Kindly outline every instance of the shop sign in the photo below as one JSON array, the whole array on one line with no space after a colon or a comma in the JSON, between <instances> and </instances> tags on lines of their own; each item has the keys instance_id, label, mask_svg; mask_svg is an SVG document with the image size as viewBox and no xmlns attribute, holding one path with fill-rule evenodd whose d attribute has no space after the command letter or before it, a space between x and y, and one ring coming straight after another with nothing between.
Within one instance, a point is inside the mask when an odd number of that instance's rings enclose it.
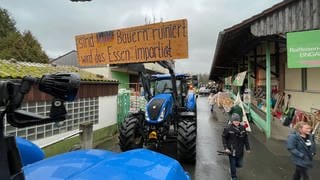
<instances>
[{"instance_id":1,"label":"shop sign","mask_svg":"<svg viewBox=\"0 0 320 180\"><path fill-rule=\"evenodd\" d=\"M187 20L185 19L173 21L157 23L140 26L121 29L95 33L81 35L77 35L75 38L78 57L79 66L94 66L110 64L115 64L149 62L178 59L183 59L188 58L188 37Z\"/></svg>"},{"instance_id":2,"label":"shop sign","mask_svg":"<svg viewBox=\"0 0 320 180\"><path fill-rule=\"evenodd\" d=\"M320 67L320 30L311 30L313 31L309 31L297 32L287 33L287 52L288 64L288 68L301 68L316 67Z\"/></svg>"}]
</instances>

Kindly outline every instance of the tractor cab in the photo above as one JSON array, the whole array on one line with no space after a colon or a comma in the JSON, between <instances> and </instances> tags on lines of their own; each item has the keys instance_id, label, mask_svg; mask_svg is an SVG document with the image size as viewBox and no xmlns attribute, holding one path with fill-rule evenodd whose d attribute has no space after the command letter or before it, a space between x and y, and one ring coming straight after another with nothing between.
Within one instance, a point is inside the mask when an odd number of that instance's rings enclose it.
<instances>
[{"instance_id":1,"label":"tractor cab","mask_svg":"<svg viewBox=\"0 0 320 180\"><path fill-rule=\"evenodd\" d=\"M171 75L167 74L158 74L156 75L152 75L151 78L151 87L153 90L152 95L156 96L160 94L174 94L173 82L171 78ZM176 82L177 102L176 102L179 107L185 106L185 99L188 93L188 82L190 78L187 74L179 74L175 75Z\"/></svg>"}]
</instances>

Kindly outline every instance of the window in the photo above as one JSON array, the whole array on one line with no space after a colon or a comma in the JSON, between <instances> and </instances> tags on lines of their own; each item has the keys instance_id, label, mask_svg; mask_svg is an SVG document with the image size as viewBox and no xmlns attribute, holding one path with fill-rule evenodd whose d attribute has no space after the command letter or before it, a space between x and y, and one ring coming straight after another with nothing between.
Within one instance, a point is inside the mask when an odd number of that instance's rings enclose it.
<instances>
[{"instance_id":1,"label":"window","mask_svg":"<svg viewBox=\"0 0 320 180\"><path fill-rule=\"evenodd\" d=\"M307 83L306 87L307 86L306 90L308 91L315 92L320 92L320 84L319 80L320 74L320 68L309 68L305 70L307 71L306 78Z\"/></svg>"},{"instance_id":2,"label":"window","mask_svg":"<svg viewBox=\"0 0 320 180\"><path fill-rule=\"evenodd\" d=\"M155 94L170 93L172 92L172 84L171 80L163 79L165 80L160 80L155 82Z\"/></svg>"},{"instance_id":3,"label":"window","mask_svg":"<svg viewBox=\"0 0 320 180\"><path fill-rule=\"evenodd\" d=\"M68 112L66 120L57 124L53 123L49 124L33 126L25 128L21 128L19 129L14 127L9 124L5 123L5 133L8 135L19 136L25 138L29 140L36 140L41 139L62 133L68 131L74 130L79 128L79 123L86 122L92 122L97 125L99 118L98 105L99 103L98 98L86 98L84 99L79 99L73 102L66 102L64 107L67 107L67 112ZM48 115L50 110L51 102L42 101L44 102L22 103L21 109L43 115Z\"/></svg>"},{"instance_id":4,"label":"window","mask_svg":"<svg viewBox=\"0 0 320 180\"><path fill-rule=\"evenodd\" d=\"M287 90L302 91L302 74L301 69L290 68L289 70L286 65L285 74L285 89Z\"/></svg>"}]
</instances>

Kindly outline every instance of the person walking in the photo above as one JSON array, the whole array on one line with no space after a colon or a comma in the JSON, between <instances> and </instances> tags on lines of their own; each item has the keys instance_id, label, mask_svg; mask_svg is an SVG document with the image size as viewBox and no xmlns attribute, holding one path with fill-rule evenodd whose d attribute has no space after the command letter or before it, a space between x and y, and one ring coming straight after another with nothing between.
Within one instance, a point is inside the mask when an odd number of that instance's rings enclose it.
<instances>
[{"instance_id":1,"label":"person walking","mask_svg":"<svg viewBox=\"0 0 320 180\"><path fill-rule=\"evenodd\" d=\"M230 118L232 114L235 113L239 115L240 117L240 122L242 122L243 113L242 109L239 104L235 104L237 105L232 106L229 112Z\"/></svg>"},{"instance_id":2,"label":"person walking","mask_svg":"<svg viewBox=\"0 0 320 180\"><path fill-rule=\"evenodd\" d=\"M222 140L225 151L228 154L229 158L231 177L232 180L237 180L237 177L236 168L239 168L243 166L244 148L245 147L247 152L250 152L250 147L247 133L245 127L240 124L240 118L239 114L235 113L232 113L230 121L232 122L225 128L224 129L222 135Z\"/></svg>"},{"instance_id":3,"label":"person walking","mask_svg":"<svg viewBox=\"0 0 320 180\"><path fill-rule=\"evenodd\" d=\"M212 93L211 92L208 98L208 102L210 107L210 111L213 112L215 101L215 95Z\"/></svg>"},{"instance_id":4,"label":"person walking","mask_svg":"<svg viewBox=\"0 0 320 180\"><path fill-rule=\"evenodd\" d=\"M293 176L293 180L300 180L301 178L304 180L309 180L309 176L307 172L308 168L312 168L313 156L315 155L316 151L315 145L314 136L311 132L312 128L307 122L301 121L295 125L295 131L288 136L287 143L287 148L291 154L294 165L295 164L296 168Z\"/></svg>"}]
</instances>

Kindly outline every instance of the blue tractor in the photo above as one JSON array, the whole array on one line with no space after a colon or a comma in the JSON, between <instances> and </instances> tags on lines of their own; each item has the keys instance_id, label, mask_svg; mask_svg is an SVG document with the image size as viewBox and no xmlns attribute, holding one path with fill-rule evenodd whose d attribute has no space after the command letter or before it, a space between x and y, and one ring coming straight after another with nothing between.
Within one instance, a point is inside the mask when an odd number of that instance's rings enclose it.
<instances>
[{"instance_id":1,"label":"blue tractor","mask_svg":"<svg viewBox=\"0 0 320 180\"><path fill-rule=\"evenodd\" d=\"M188 92L190 83L192 83L192 76L185 74L175 74L172 67L166 62L160 62L159 64L169 69L170 74L161 74L148 76L145 73L140 73L141 80L147 101L146 110L137 112L131 113L124 119L120 127L119 142L121 150L126 151L132 149L144 147L155 149L160 148L167 139L174 139L177 144L177 158L183 162L194 163L196 159L196 145L197 123L197 118L196 95L192 92ZM144 70L139 71L144 72Z\"/></svg>"},{"instance_id":2,"label":"blue tractor","mask_svg":"<svg viewBox=\"0 0 320 180\"><path fill-rule=\"evenodd\" d=\"M16 137L9 136L5 136L4 131L4 117L6 117L7 122L16 127L21 128L39 124L43 124L61 121L65 119L66 114L66 110L64 106L64 101L72 101L76 96L80 80L78 75L74 74L55 74L51 75L44 75L41 79L30 77L26 77L20 82L4 81L0 81L0 179L22 180L27 179L44 179L48 180L69 179L149 179L157 179L162 180L169 179L190 180L189 174L185 172L179 162L169 157L147 149L137 149L121 153L116 153L109 151L93 149L73 151L45 159L43 151L38 146L27 140ZM33 84L37 84L40 90L53 96L54 97L49 116L43 116L22 110L18 109L25 95Z\"/></svg>"}]
</instances>

